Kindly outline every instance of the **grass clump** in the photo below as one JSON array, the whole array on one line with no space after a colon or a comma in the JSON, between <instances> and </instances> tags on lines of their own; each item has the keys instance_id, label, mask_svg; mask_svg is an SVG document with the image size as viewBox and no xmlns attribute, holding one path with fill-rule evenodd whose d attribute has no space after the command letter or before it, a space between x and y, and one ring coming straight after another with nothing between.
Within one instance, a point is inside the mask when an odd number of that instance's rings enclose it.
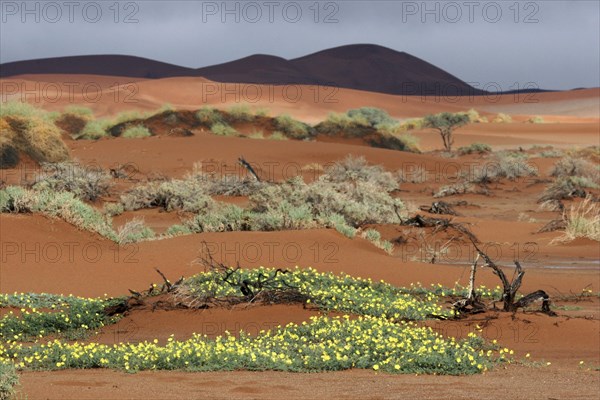
<instances>
[{"instance_id":1,"label":"grass clump","mask_svg":"<svg viewBox=\"0 0 600 400\"><path fill-rule=\"evenodd\" d=\"M249 193L250 205L246 210L236 206L213 203L198 209L196 216L184 224L187 230L195 232L247 230L248 231L271 231L289 229L307 229L319 227L332 227L349 237L354 237L357 227L367 224L378 223L400 223L399 214L404 211L404 204L399 200L391 197L389 193L398 187L393 175L378 167L371 167L363 160L350 157L325 170L322 176L308 185L298 176L280 184L251 183L243 193ZM204 180L203 188L207 188L205 193L214 193L214 189L209 189L213 183ZM223 185L225 181L217 182L217 187Z\"/></svg>"},{"instance_id":2,"label":"grass clump","mask_svg":"<svg viewBox=\"0 0 600 400\"><path fill-rule=\"evenodd\" d=\"M64 109L64 113L67 114L78 116L88 119L93 119L94 115L93 111L89 108L84 106L76 105L69 105Z\"/></svg>"},{"instance_id":3,"label":"grass clump","mask_svg":"<svg viewBox=\"0 0 600 400\"><path fill-rule=\"evenodd\" d=\"M385 126L396 125L398 121L390 117L388 113L384 110L378 108L372 107L360 107L362 108L348 110L346 114L349 118L355 121L363 121L367 125L375 128Z\"/></svg>"},{"instance_id":4,"label":"grass clump","mask_svg":"<svg viewBox=\"0 0 600 400\"><path fill-rule=\"evenodd\" d=\"M489 153L493 150L492 149L489 145L482 143L474 143L468 146L458 148L458 152L460 155L475 154L485 154Z\"/></svg>"},{"instance_id":5,"label":"grass clump","mask_svg":"<svg viewBox=\"0 0 600 400\"><path fill-rule=\"evenodd\" d=\"M311 127L304 123L300 121L294 119L288 115L281 115L277 117L273 121L275 130L283 133L285 136L293 139L302 140L311 138L313 135Z\"/></svg>"},{"instance_id":6,"label":"grass clump","mask_svg":"<svg viewBox=\"0 0 600 400\"><path fill-rule=\"evenodd\" d=\"M349 155L344 159L335 163L326 169L322 178L325 182L353 184L358 181L367 182L371 182L379 186L388 193L398 189L398 184L393 174L384 170L382 166L378 165L369 165L364 157L356 157Z\"/></svg>"},{"instance_id":7,"label":"grass clump","mask_svg":"<svg viewBox=\"0 0 600 400\"><path fill-rule=\"evenodd\" d=\"M148 137L152 136L152 134L147 127L140 125L135 125L137 126L132 126L125 129L122 134L121 137L126 138L141 138Z\"/></svg>"},{"instance_id":8,"label":"grass clump","mask_svg":"<svg viewBox=\"0 0 600 400\"><path fill-rule=\"evenodd\" d=\"M62 162L64 163L46 163L42 164L42 174L38 176L32 186L36 190L40 191L47 190L58 192L64 191L73 193L78 199L89 201L94 201L103 196L108 194L111 185L110 180L110 175L101 169L97 168L83 166L76 163Z\"/></svg>"},{"instance_id":9,"label":"grass clump","mask_svg":"<svg viewBox=\"0 0 600 400\"><path fill-rule=\"evenodd\" d=\"M223 115L220 111L210 107L205 106L196 111L195 115L198 121L202 124L209 127L215 124L220 123L224 123L225 121Z\"/></svg>"},{"instance_id":10,"label":"grass clump","mask_svg":"<svg viewBox=\"0 0 600 400\"><path fill-rule=\"evenodd\" d=\"M571 241L577 238L585 238L600 242L600 205L596 202L588 195L585 199L577 204L570 206L569 210L563 213L563 219L566 225L564 236L558 239L560 241Z\"/></svg>"},{"instance_id":11,"label":"grass clump","mask_svg":"<svg viewBox=\"0 0 600 400\"><path fill-rule=\"evenodd\" d=\"M268 139L273 140L288 140L288 138L283 132L279 131L274 131L268 138Z\"/></svg>"},{"instance_id":12,"label":"grass clump","mask_svg":"<svg viewBox=\"0 0 600 400\"><path fill-rule=\"evenodd\" d=\"M34 213L38 212L49 216L61 219L81 229L94 232L112 240L116 240L116 235L112 229L111 223L99 211L80 200L73 193L67 192L56 192L48 190L35 191L13 186L0 190L0 212L17 213Z\"/></svg>"},{"instance_id":13,"label":"grass clump","mask_svg":"<svg viewBox=\"0 0 600 400\"><path fill-rule=\"evenodd\" d=\"M47 162L62 162L70 158L68 149L62 139L61 134L52 117L45 112L25 103L11 102L1 105L0 122L0 152L3 156L0 163L3 168L12 168L19 164L21 155L26 155L38 163Z\"/></svg>"},{"instance_id":14,"label":"grass clump","mask_svg":"<svg viewBox=\"0 0 600 400\"><path fill-rule=\"evenodd\" d=\"M160 207L167 211L180 210L190 212L197 212L205 208L213 206L214 202L208 194L207 188L204 182L194 179L186 179L163 181L151 181L135 187L120 197L124 209L129 211L147 208Z\"/></svg>"},{"instance_id":15,"label":"grass clump","mask_svg":"<svg viewBox=\"0 0 600 400\"><path fill-rule=\"evenodd\" d=\"M217 135L222 136L237 136L238 132L232 127L225 123L220 122L213 124L210 128L211 132Z\"/></svg>"},{"instance_id":16,"label":"grass clump","mask_svg":"<svg viewBox=\"0 0 600 400\"><path fill-rule=\"evenodd\" d=\"M13 364L9 362L0 361L0 400L10 400L15 394L14 387L19 384L19 378L15 368Z\"/></svg>"},{"instance_id":17,"label":"grass clump","mask_svg":"<svg viewBox=\"0 0 600 400\"><path fill-rule=\"evenodd\" d=\"M121 227L117 230L117 242L120 244L125 244L138 242L144 240L155 238L155 234L152 229L146 226L142 218L137 217L127 222Z\"/></svg>"},{"instance_id":18,"label":"grass clump","mask_svg":"<svg viewBox=\"0 0 600 400\"><path fill-rule=\"evenodd\" d=\"M500 113L491 121L494 123L510 123L512 122L512 118L510 115L502 113Z\"/></svg>"},{"instance_id":19,"label":"grass clump","mask_svg":"<svg viewBox=\"0 0 600 400\"><path fill-rule=\"evenodd\" d=\"M539 116L535 116L530 118L525 122L535 124L539 124L544 123L544 121L543 117Z\"/></svg>"},{"instance_id":20,"label":"grass clump","mask_svg":"<svg viewBox=\"0 0 600 400\"><path fill-rule=\"evenodd\" d=\"M377 247L384 250L390 255L393 251L394 247L392 243L386 240L382 240L381 235L377 230L372 229L368 229L363 232L364 238L372 243Z\"/></svg>"},{"instance_id":21,"label":"grass clump","mask_svg":"<svg viewBox=\"0 0 600 400\"><path fill-rule=\"evenodd\" d=\"M247 105L238 104L240 105L235 105L228 109L229 116L229 120L231 123L242 122L249 122L253 121L255 117Z\"/></svg>"},{"instance_id":22,"label":"grass clump","mask_svg":"<svg viewBox=\"0 0 600 400\"><path fill-rule=\"evenodd\" d=\"M95 140L108 136L107 130L114 124L110 120L104 119L97 119L86 122L87 123L79 135L74 138L79 139Z\"/></svg>"}]
</instances>

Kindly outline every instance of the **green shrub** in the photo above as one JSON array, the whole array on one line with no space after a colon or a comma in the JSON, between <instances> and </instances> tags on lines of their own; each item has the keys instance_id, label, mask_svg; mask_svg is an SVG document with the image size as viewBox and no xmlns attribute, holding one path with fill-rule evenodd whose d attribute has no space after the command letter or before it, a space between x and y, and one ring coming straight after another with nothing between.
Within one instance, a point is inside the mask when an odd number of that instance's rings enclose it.
<instances>
[{"instance_id":1,"label":"green shrub","mask_svg":"<svg viewBox=\"0 0 600 400\"><path fill-rule=\"evenodd\" d=\"M187 232L199 233L204 232L213 232L242 231L249 230L248 226L245 220L245 211L239 207L229 204L222 204L208 209L202 209L191 219L185 222L183 227L172 227L171 234L183 234Z\"/></svg>"},{"instance_id":2,"label":"green shrub","mask_svg":"<svg viewBox=\"0 0 600 400\"><path fill-rule=\"evenodd\" d=\"M219 111L213 108L204 106L195 113L196 117L200 123L206 126L212 126L218 123L224 123L223 114Z\"/></svg>"},{"instance_id":3,"label":"green shrub","mask_svg":"<svg viewBox=\"0 0 600 400\"><path fill-rule=\"evenodd\" d=\"M367 124L372 127L376 127L382 125L393 125L398 124L396 120L392 119L386 111L378 108L370 107L363 107L358 109L352 109L346 112L347 116L354 120L366 121Z\"/></svg>"},{"instance_id":4,"label":"green shrub","mask_svg":"<svg viewBox=\"0 0 600 400\"><path fill-rule=\"evenodd\" d=\"M250 109L247 105L235 105L228 109L230 123L231 121L232 123L239 122L250 122L254 120L254 116Z\"/></svg>"},{"instance_id":5,"label":"green shrub","mask_svg":"<svg viewBox=\"0 0 600 400\"><path fill-rule=\"evenodd\" d=\"M354 184L356 181L369 182L379 186L383 190L387 192L391 192L398 189L398 184L392 173L385 171L381 165L369 165L364 157L356 157L349 155L344 160L335 162L333 165L325 169L324 174L321 179L326 182Z\"/></svg>"},{"instance_id":6,"label":"green shrub","mask_svg":"<svg viewBox=\"0 0 600 400\"><path fill-rule=\"evenodd\" d=\"M489 153L493 150L492 149L489 145L482 143L474 143L468 146L458 148L458 153L462 155L477 153L478 154L484 154Z\"/></svg>"},{"instance_id":7,"label":"green shrub","mask_svg":"<svg viewBox=\"0 0 600 400\"><path fill-rule=\"evenodd\" d=\"M94 232L112 240L116 240L116 235L112 228L110 221L105 218L99 211L76 198L73 193L65 192L54 192L49 190L37 191L29 190L17 187L8 187L0 191L0 206L2 212L22 213L37 212L53 217L62 219L81 229Z\"/></svg>"},{"instance_id":8,"label":"green shrub","mask_svg":"<svg viewBox=\"0 0 600 400\"><path fill-rule=\"evenodd\" d=\"M169 237L173 237L191 234L192 232L187 226L183 225L176 224L168 228L166 232L165 231L165 235Z\"/></svg>"},{"instance_id":9,"label":"green shrub","mask_svg":"<svg viewBox=\"0 0 600 400\"><path fill-rule=\"evenodd\" d=\"M225 123L215 123L210 128L213 133L220 136L237 136L238 132L232 127Z\"/></svg>"},{"instance_id":10,"label":"green shrub","mask_svg":"<svg viewBox=\"0 0 600 400\"><path fill-rule=\"evenodd\" d=\"M346 137L360 137L373 132L376 129L370 125L366 118L356 114L354 119L347 114L330 113L325 121L322 122L315 126L316 131L321 134L332 135L341 134Z\"/></svg>"},{"instance_id":11,"label":"green shrub","mask_svg":"<svg viewBox=\"0 0 600 400\"><path fill-rule=\"evenodd\" d=\"M120 197L125 210L134 210L146 208L160 207L167 211L180 210L190 212L197 212L204 208L209 208L213 206L214 202L208 194L207 186L204 182L193 178L188 178L181 180L159 181L152 181L135 187Z\"/></svg>"},{"instance_id":12,"label":"green shrub","mask_svg":"<svg viewBox=\"0 0 600 400\"><path fill-rule=\"evenodd\" d=\"M111 216L117 216L123 213L124 211L124 206L120 203L105 203L103 207L104 211L105 214Z\"/></svg>"},{"instance_id":13,"label":"green shrub","mask_svg":"<svg viewBox=\"0 0 600 400\"><path fill-rule=\"evenodd\" d=\"M15 368L12 363L8 363L0 360L0 400L10 400L15 393L14 386L19 385L19 378Z\"/></svg>"},{"instance_id":14,"label":"green shrub","mask_svg":"<svg viewBox=\"0 0 600 400\"><path fill-rule=\"evenodd\" d=\"M64 111L65 114L69 114L79 116L87 119L91 119L95 116L93 112L90 108L82 106L76 105L70 105L65 108Z\"/></svg>"},{"instance_id":15,"label":"green shrub","mask_svg":"<svg viewBox=\"0 0 600 400\"><path fill-rule=\"evenodd\" d=\"M36 162L59 162L69 160L69 151L62 139L61 132L51 119L44 113L34 108L32 112L29 105L23 106L24 110L13 107L6 107L10 110L4 110L5 105L2 105L4 116L0 118L0 134L2 153L8 155L13 159L10 164L4 157L1 163L7 167L11 165L15 166L19 159L19 154L24 153ZM21 115L31 112L30 116ZM14 115L9 114L14 111Z\"/></svg>"},{"instance_id":16,"label":"green shrub","mask_svg":"<svg viewBox=\"0 0 600 400\"><path fill-rule=\"evenodd\" d=\"M414 119L410 119L400 122L400 123L398 127L398 131L419 130L424 128L425 124L425 120L422 118L412 118Z\"/></svg>"},{"instance_id":17,"label":"green shrub","mask_svg":"<svg viewBox=\"0 0 600 400\"><path fill-rule=\"evenodd\" d=\"M255 115L259 117L266 117L268 116L270 112L269 109L260 107L262 108L257 108L255 111Z\"/></svg>"},{"instance_id":18,"label":"green shrub","mask_svg":"<svg viewBox=\"0 0 600 400\"><path fill-rule=\"evenodd\" d=\"M263 131L259 130L255 130L249 134L248 137L248 138L255 139L265 139Z\"/></svg>"},{"instance_id":19,"label":"green shrub","mask_svg":"<svg viewBox=\"0 0 600 400\"><path fill-rule=\"evenodd\" d=\"M295 120L289 115L280 115L274 119L274 124L275 130L279 131L283 133L288 137L293 139L297 139L301 140L310 138L313 136L310 127L302 122Z\"/></svg>"},{"instance_id":20,"label":"green shrub","mask_svg":"<svg viewBox=\"0 0 600 400\"><path fill-rule=\"evenodd\" d=\"M500 113L491 121L494 123L510 123L512 122L512 118L510 115L502 113Z\"/></svg>"},{"instance_id":21,"label":"green shrub","mask_svg":"<svg viewBox=\"0 0 600 400\"><path fill-rule=\"evenodd\" d=\"M125 129L121 135L121 137L126 138L141 138L148 137L152 136L152 134L149 130L149 129L144 126L140 125L135 125L137 126L131 126Z\"/></svg>"},{"instance_id":22,"label":"green shrub","mask_svg":"<svg viewBox=\"0 0 600 400\"><path fill-rule=\"evenodd\" d=\"M279 131L274 131L268 138L268 139L273 140L288 140L288 137L283 133Z\"/></svg>"},{"instance_id":23,"label":"green shrub","mask_svg":"<svg viewBox=\"0 0 600 400\"><path fill-rule=\"evenodd\" d=\"M33 187L36 190L46 190L71 192L77 197L83 200L95 201L102 196L107 195L111 186L110 175L101 169L83 166L75 163L42 163L42 174L36 178Z\"/></svg>"},{"instance_id":24,"label":"green shrub","mask_svg":"<svg viewBox=\"0 0 600 400\"><path fill-rule=\"evenodd\" d=\"M154 238L155 234L152 229L146 226L142 218L137 217L127 222L121 227L117 230L117 242L120 244L124 244L133 243L148 239Z\"/></svg>"},{"instance_id":25,"label":"green shrub","mask_svg":"<svg viewBox=\"0 0 600 400\"><path fill-rule=\"evenodd\" d=\"M113 124L110 120L102 119L98 119L96 120L92 120L87 123L80 134L76 139L81 139L96 140L108 136L107 131Z\"/></svg>"}]
</instances>

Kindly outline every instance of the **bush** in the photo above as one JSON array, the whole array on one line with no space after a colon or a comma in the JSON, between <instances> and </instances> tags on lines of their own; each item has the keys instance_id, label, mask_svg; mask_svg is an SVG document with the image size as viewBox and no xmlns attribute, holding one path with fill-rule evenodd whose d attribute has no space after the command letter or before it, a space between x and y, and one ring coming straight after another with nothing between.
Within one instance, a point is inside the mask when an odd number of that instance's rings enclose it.
<instances>
[{"instance_id":1,"label":"bush","mask_svg":"<svg viewBox=\"0 0 600 400\"><path fill-rule=\"evenodd\" d=\"M494 123L510 123L512 122L512 118L510 115L502 113L500 113L491 121Z\"/></svg>"},{"instance_id":2,"label":"bush","mask_svg":"<svg viewBox=\"0 0 600 400\"><path fill-rule=\"evenodd\" d=\"M357 229L349 225L346 221L345 217L336 213L332 213L328 215L320 216L320 222L325 226L329 228L333 228L340 233L349 238L355 237Z\"/></svg>"},{"instance_id":3,"label":"bush","mask_svg":"<svg viewBox=\"0 0 600 400\"><path fill-rule=\"evenodd\" d=\"M478 123L487 122L487 118L483 117L480 116L478 112L474 109L470 109L466 112L458 113L461 114L466 115L468 118L470 123Z\"/></svg>"},{"instance_id":4,"label":"bush","mask_svg":"<svg viewBox=\"0 0 600 400\"><path fill-rule=\"evenodd\" d=\"M211 179L207 177L195 175L195 178L204 180L206 182L208 193L212 195L235 196L248 196L260 189L265 184L253 178L246 178L242 179L235 175L229 176L225 176L220 179Z\"/></svg>"},{"instance_id":5,"label":"bush","mask_svg":"<svg viewBox=\"0 0 600 400\"><path fill-rule=\"evenodd\" d=\"M186 235L193 233L187 226L178 224L170 227L169 227L165 233L166 236L171 237Z\"/></svg>"},{"instance_id":6,"label":"bush","mask_svg":"<svg viewBox=\"0 0 600 400\"><path fill-rule=\"evenodd\" d=\"M117 216L123 213L124 212L124 208L122 204L120 203L105 203L103 208L106 215L113 216Z\"/></svg>"},{"instance_id":7,"label":"bush","mask_svg":"<svg viewBox=\"0 0 600 400\"><path fill-rule=\"evenodd\" d=\"M398 121L392 119L386 111L378 108L370 107L363 107L358 109L352 109L346 112L347 116L356 121L358 120L365 121L367 125L373 127L377 127L383 125L395 125Z\"/></svg>"},{"instance_id":8,"label":"bush","mask_svg":"<svg viewBox=\"0 0 600 400\"><path fill-rule=\"evenodd\" d=\"M396 212L403 210L404 206L399 200L393 198L375 183L358 180L352 185L342 182L329 182L323 177L307 185L301 179L296 178L279 185L266 186L249 198L254 212L265 212L271 210L277 210L280 204L285 200L292 206L299 207L307 204L316 220L324 219L333 214L338 214L344 217L347 224L355 227L371 223L393 223L400 222Z\"/></svg>"},{"instance_id":9,"label":"bush","mask_svg":"<svg viewBox=\"0 0 600 400\"><path fill-rule=\"evenodd\" d=\"M256 130L252 132L248 135L248 138L255 139L265 139L263 131L256 131Z\"/></svg>"},{"instance_id":10,"label":"bush","mask_svg":"<svg viewBox=\"0 0 600 400\"><path fill-rule=\"evenodd\" d=\"M10 400L15 393L14 386L19 385L19 378L15 368L12 363L8 363L0 360L0 400Z\"/></svg>"},{"instance_id":11,"label":"bush","mask_svg":"<svg viewBox=\"0 0 600 400\"><path fill-rule=\"evenodd\" d=\"M577 177L588 178L592 180L598 180L600 176L600 169L597 165L583 158L576 158L571 156L567 156L562 158L555 164L550 172L551 176L560 178L569 177Z\"/></svg>"},{"instance_id":12,"label":"bush","mask_svg":"<svg viewBox=\"0 0 600 400\"><path fill-rule=\"evenodd\" d=\"M325 169L324 174L321 178L325 182L354 184L357 181L370 182L379 186L388 193L398 189L398 184L392 173L386 171L379 165L369 165L364 157L354 157L350 155L343 160L336 162L331 166Z\"/></svg>"},{"instance_id":13,"label":"bush","mask_svg":"<svg viewBox=\"0 0 600 400\"><path fill-rule=\"evenodd\" d=\"M230 123L231 121L232 123L239 122L250 122L254 120L254 116L250 109L247 105L235 105L228 109Z\"/></svg>"},{"instance_id":14,"label":"bush","mask_svg":"<svg viewBox=\"0 0 600 400\"><path fill-rule=\"evenodd\" d=\"M255 111L255 115L259 117L266 117L268 116L270 112L269 109L265 108L257 108Z\"/></svg>"},{"instance_id":15,"label":"bush","mask_svg":"<svg viewBox=\"0 0 600 400\"><path fill-rule=\"evenodd\" d=\"M289 115L280 115L274 119L274 124L275 130L282 132L284 135L293 139L297 139L301 140L310 138L313 136L310 127L302 122L295 120Z\"/></svg>"},{"instance_id":16,"label":"bush","mask_svg":"<svg viewBox=\"0 0 600 400\"><path fill-rule=\"evenodd\" d=\"M211 126L218 123L224 123L223 114L219 111L213 108L204 106L195 113L196 117L200 123L206 126Z\"/></svg>"},{"instance_id":17,"label":"bush","mask_svg":"<svg viewBox=\"0 0 600 400\"><path fill-rule=\"evenodd\" d=\"M461 147L458 149L458 153L462 155L471 154L475 153L482 154L491 153L492 149L489 145L482 143L474 143L470 145L465 147Z\"/></svg>"},{"instance_id":18,"label":"bush","mask_svg":"<svg viewBox=\"0 0 600 400\"><path fill-rule=\"evenodd\" d=\"M155 235L151 228L147 227L144 222L142 218L137 217L127 222L121 227L117 230L117 242L120 244L125 244L138 242L143 240L150 239L155 237Z\"/></svg>"},{"instance_id":19,"label":"bush","mask_svg":"<svg viewBox=\"0 0 600 400\"><path fill-rule=\"evenodd\" d=\"M210 128L213 133L220 136L237 136L238 132L232 127L225 123L215 123Z\"/></svg>"},{"instance_id":20,"label":"bush","mask_svg":"<svg viewBox=\"0 0 600 400\"><path fill-rule=\"evenodd\" d=\"M273 140L288 140L288 137L283 133L279 131L274 131L268 138L268 139Z\"/></svg>"},{"instance_id":21,"label":"bush","mask_svg":"<svg viewBox=\"0 0 600 400\"><path fill-rule=\"evenodd\" d=\"M575 197L585 197L587 193L585 189L590 188L597 189L599 186L588 178L582 177L559 177L547 186L539 200L539 202L545 202L555 200L560 200L569 199Z\"/></svg>"},{"instance_id":22,"label":"bush","mask_svg":"<svg viewBox=\"0 0 600 400\"><path fill-rule=\"evenodd\" d=\"M167 211L180 210L190 212L197 212L207 207L213 206L214 202L208 194L207 187L205 183L193 178L182 179L184 180L156 181L152 181L142 185L137 186L121 196L121 202L125 210L134 210L146 208L160 207Z\"/></svg>"},{"instance_id":23,"label":"bush","mask_svg":"<svg viewBox=\"0 0 600 400\"><path fill-rule=\"evenodd\" d=\"M35 181L32 187L36 190L46 190L71 192L77 197L83 200L94 201L100 197L108 194L111 185L110 180L110 175L101 169L82 166L78 164L65 162L61 163L46 163L42 164L42 174Z\"/></svg>"},{"instance_id":24,"label":"bush","mask_svg":"<svg viewBox=\"0 0 600 400\"><path fill-rule=\"evenodd\" d=\"M522 177L538 176L537 168L533 165L528 163L525 157L518 154L503 153L499 153L491 159L482 170L477 171L475 178L472 182L483 183L484 180L488 182L496 181L502 178L513 180Z\"/></svg>"},{"instance_id":25,"label":"bush","mask_svg":"<svg viewBox=\"0 0 600 400\"><path fill-rule=\"evenodd\" d=\"M96 120L92 120L87 123L80 134L74 139L81 139L96 140L107 136L107 130L113 125L110 120L102 119L98 119Z\"/></svg>"},{"instance_id":26,"label":"bush","mask_svg":"<svg viewBox=\"0 0 600 400\"><path fill-rule=\"evenodd\" d=\"M221 204L210 209L203 209L195 216L191 219L185 222L184 226L176 225L167 232L172 235L183 234L187 232L199 233L206 232L246 231L250 229L245 221L245 211L237 206L229 204L225 205Z\"/></svg>"},{"instance_id":27,"label":"bush","mask_svg":"<svg viewBox=\"0 0 600 400\"><path fill-rule=\"evenodd\" d=\"M150 133L149 129L144 126L140 125L135 125L137 126L131 126L125 129L121 135L121 137L126 138L139 138L148 137L152 136L151 131Z\"/></svg>"},{"instance_id":28,"label":"bush","mask_svg":"<svg viewBox=\"0 0 600 400\"><path fill-rule=\"evenodd\" d=\"M340 134L346 137L360 137L373 132L376 129L370 125L367 119L360 115L356 115L352 118L347 114L330 113L325 121L322 122L315 126L316 131L321 134L331 135Z\"/></svg>"},{"instance_id":29,"label":"bush","mask_svg":"<svg viewBox=\"0 0 600 400\"><path fill-rule=\"evenodd\" d=\"M426 124L425 125L425 120L422 118L412 118L414 119L409 119L401 122L398 127L399 132L400 131L417 130L423 129L423 128Z\"/></svg>"},{"instance_id":30,"label":"bush","mask_svg":"<svg viewBox=\"0 0 600 400\"><path fill-rule=\"evenodd\" d=\"M24 110L20 110L22 113L31 112L31 116L17 115L8 115L0 118L0 129L2 140L0 144L3 153L9 156L9 160L1 162L3 164L16 166L15 162L20 153L24 153L36 162L59 162L69 160L69 152L67 147L63 141L60 131L51 119L38 111L32 111L30 106L26 106ZM8 114L2 105L3 113ZM8 107L10 112L11 107Z\"/></svg>"}]
</instances>

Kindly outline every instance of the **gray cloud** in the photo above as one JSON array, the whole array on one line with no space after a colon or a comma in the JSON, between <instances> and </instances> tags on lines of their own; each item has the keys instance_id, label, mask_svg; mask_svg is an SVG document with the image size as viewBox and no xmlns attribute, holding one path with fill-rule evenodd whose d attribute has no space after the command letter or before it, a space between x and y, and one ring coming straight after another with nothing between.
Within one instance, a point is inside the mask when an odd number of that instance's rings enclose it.
<instances>
[{"instance_id":1,"label":"gray cloud","mask_svg":"<svg viewBox=\"0 0 600 400\"><path fill-rule=\"evenodd\" d=\"M114 1L80 2L59 1L27 2L27 14L22 2L1 0L0 62L37 58L85 54L124 54L141 56L191 67L207 66L257 53L293 58L330 47L354 43L374 43L410 53L442 68L464 80L480 86L496 82L505 91L532 82L539 87L560 89L600 86L600 2L594 1L521 1L516 8L514 1L414 1L320 1L317 8L314 1L203 2L121 1L116 9Z\"/></svg>"}]
</instances>

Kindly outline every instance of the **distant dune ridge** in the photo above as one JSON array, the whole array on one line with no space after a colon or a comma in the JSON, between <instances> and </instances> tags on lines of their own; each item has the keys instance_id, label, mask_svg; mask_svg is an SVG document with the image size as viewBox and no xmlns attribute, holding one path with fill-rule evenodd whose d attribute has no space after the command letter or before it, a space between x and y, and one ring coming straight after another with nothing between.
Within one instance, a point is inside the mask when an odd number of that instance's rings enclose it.
<instances>
[{"instance_id":1,"label":"distant dune ridge","mask_svg":"<svg viewBox=\"0 0 600 400\"><path fill-rule=\"evenodd\" d=\"M30 74L74 74L97 75L152 79L174 77L204 77L213 81L234 83L322 85L399 95L439 95L443 96L464 95L475 95L484 93L449 73L425 61L404 52L399 52L382 46L367 44L357 44L332 48L290 60L270 55L254 55L226 63L195 69L134 56L114 55L94 55L63 57L21 61L0 64L0 77L9 77Z\"/></svg>"}]
</instances>

